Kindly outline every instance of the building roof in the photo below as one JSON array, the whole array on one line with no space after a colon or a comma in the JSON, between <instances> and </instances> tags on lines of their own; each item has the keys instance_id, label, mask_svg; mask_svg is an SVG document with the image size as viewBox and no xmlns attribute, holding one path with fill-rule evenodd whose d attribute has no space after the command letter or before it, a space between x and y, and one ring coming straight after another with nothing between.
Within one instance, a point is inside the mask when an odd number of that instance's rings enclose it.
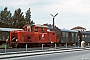
<instances>
[{"instance_id":1,"label":"building roof","mask_svg":"<svg viewBox=\"0 0 90 60\"><path fill-rule=\"evenodd\" d=\"M87 29L80 26L78 26L71 29L72 30L78 29L82 29L86 30Z\"/></svg>"},{"instance_id":2,"label":"building roof","mask_svg":"<svg viewBox=\"0 0 90 60\"><path fill-rule=\"evenodd\" d=\"M0 31L4 31L8 32L16 30L23 30L23 29L11 28L0 28Z\"/></svg>"}]
</instances>

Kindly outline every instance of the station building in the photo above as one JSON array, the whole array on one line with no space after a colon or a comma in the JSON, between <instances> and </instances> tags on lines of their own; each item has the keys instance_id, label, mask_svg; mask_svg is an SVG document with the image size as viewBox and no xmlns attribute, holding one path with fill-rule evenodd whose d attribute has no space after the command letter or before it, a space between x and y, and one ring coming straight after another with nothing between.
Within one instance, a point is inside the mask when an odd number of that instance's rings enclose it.
<instances>
[{"instance_id":1,"label":"station building","mask_svg":"<svg viewBox=\"0 0 90 60\"><path fill-rule=\"evenodd\" d=\"M72 28L71 30L83 31L86 31L86 28L79 26Z\"/></svg>"}]
</instances>

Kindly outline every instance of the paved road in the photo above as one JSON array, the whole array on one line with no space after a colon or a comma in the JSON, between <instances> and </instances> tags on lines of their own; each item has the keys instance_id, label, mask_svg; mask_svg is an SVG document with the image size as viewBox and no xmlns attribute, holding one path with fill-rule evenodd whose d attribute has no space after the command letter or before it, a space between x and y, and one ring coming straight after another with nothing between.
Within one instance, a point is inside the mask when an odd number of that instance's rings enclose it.
<instances>
[{"instance_id":1,"label":"paved road","mask_svg":"<svg viewBox=\"0 0 90 60\"><path fill-rule=\"evenodd\" d=\"M24 57L16 58L4 59L7 60L90 60L90 50L83 50L85 51L81 51L67 52L61 53L47 54L43 55L31 56Z\"/></svg>"}]
</instances>

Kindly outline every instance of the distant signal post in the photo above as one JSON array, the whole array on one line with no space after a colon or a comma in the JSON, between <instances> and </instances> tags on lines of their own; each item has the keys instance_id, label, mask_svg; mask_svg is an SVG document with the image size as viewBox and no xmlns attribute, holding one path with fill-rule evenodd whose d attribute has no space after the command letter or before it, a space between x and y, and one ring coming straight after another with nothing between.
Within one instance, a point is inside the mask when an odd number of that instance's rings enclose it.
<instances>
[{"instance_id":1,"label":"distant signal post","mask_svg":"<svg viewBox=\"0 0 90 60\"><path fill-rule=\"evenodd\" d=\"M54 30L54 25L55 25L54 21L55 17L59 14L57 13L54 15L50 14L53 18L53 28Z\"/></svg>"}]
</instances>

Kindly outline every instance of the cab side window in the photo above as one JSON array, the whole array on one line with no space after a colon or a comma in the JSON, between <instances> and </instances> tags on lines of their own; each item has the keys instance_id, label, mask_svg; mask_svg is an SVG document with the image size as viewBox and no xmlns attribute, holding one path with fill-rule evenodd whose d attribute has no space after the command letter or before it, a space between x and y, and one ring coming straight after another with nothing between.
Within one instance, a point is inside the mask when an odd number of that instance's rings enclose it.
<instances>
[{"instance_id":1,"label":"cab side window","mask_svg":"<svg viewBox=\"0 0 90 60\"><path fill-rule=\"evenodd\" d=\"M38 27L36 27L35 30L35 32L38 32Z\"/></svg>"},{"instance_id":2,"label":"cab side window","mask_svg":"<svg viewBox=\"0 0 90 60\"><path fill-rule=\"evenodd\" d=\"M44 28L40 28L42 29L42 33L44 33Z\"/></svg>"}]
</instances>

